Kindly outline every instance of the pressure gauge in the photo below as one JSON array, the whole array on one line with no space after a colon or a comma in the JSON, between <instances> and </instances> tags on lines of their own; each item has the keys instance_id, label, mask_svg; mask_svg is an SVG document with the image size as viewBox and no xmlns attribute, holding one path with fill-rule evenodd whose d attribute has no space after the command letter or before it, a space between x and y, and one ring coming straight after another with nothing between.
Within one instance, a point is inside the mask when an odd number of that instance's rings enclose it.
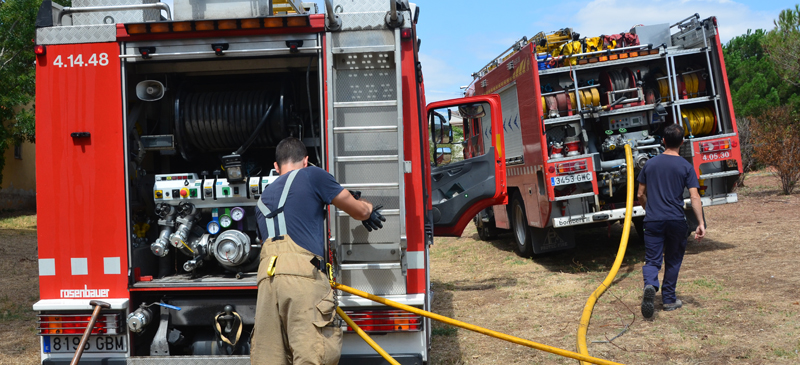
<instances>
[{"instance_id":1,"label":"pressure gauge","mask_svg":"<svg viewBox=\"0 0 800 365\"><path fill-rule=\"evenodd\" d=\"M215 235L220 232L220 225L218 221L212 220L207 225L207 230L209 234L214 235Z\"/></svg>"},{"instance_id":2,"label":"pressure gauge","mask_svg":"<svg viewBox=\"0 0 800 365\"><path fill-rule=\"evenodd\" d=\"M213 207L212 212L212 219L207 225L207 230L209 234L214 235L215 235L220 232L221 228L220 229L220 224L218 216L218 209Z\"/></svg>"},{"instance_id":3,"label":"pressure gauge","mask_svg":"<svg viewBox=\"0 0 800 365\"><path fill-rule=\"evenodd\" d=\"M219 217L219 222L222 228L228 228L232 225L233 220L231 216L227 214L224 214Z\"/></svg>"},{"instance_id":4,"label":"pressure gauge","mask_svg":"<svg viewBox=\"0 0 800 365\"><path fill-rule=\"evenodd\" d=\"M242 220L245 216L245 212L243 208L239 207L235 207L230 210L230 216L233 220L238 222Z\"/></svg>"}]
</instances>

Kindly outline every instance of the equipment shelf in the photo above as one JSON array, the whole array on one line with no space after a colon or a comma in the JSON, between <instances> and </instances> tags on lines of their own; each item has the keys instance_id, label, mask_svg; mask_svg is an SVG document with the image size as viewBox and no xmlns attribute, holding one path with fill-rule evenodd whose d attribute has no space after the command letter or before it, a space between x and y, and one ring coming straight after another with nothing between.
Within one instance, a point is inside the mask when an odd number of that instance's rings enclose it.
<instances>
[{"instance_id":1,"label":"equipment shelf","mask_svg":"<svg viewBox=\"0 0 800 365\"><path fill-rule=\"evenodd\" d=\"M703 96L689 99L680 99L674 102L668 103L667 106L678 105L688 105L706 102L713 102L719 100L719 96Z\"/></svg>"},{"instance_id":2,"label":"equipment shelf","mask_svg":"<svg viewBox=\"0 0 800 365\"><path fill-rule=\"evenodd\" d=\"M238 279L232 274L224 276L212 275L193 277L188 274L175 275L162 278L155 278L150 281L140 281L133 284L131 290L153 289L160 288L194 288L217 287L235 287L244 289L257 287L257 272L251 272L249 273L239 273L240 279Z\"/></svg>"},{"instance_id":3,"label":"equipment shelf","mask_svg":"<svg viewBox=\"0 0 800 365\"><path fill-rule=\"evenodd\" d=\"M631 113L641 111L648 111L654 109L655 104L649 104L641 106L627 107L624 108L601 112L597 113L597 118L614 115ZM580 114L575 114L577 115L549 119L545 119L544 123L546 126L556 124L569 122L573 121L580 120ZM595 118L592 113L587 113L583 118Z\"/></svg>"},{"instance_id":4,"label":"equipment shelf","mask_svg":"<svg viewBox=\"0 0 800 365\"><path fill-rule=\"evenodd\" d=\"M568 72L573 70L578 71L595 68L610 66L614 66L662 59L668 56L673 57L697 54L709 51L704 48L693 48L691 49L667 49L666 51L662 50L659 54L653 55L633 57L609 61L598 62L589 64L572 66L564 66L556 68L543 70L539 70L539 76L556 74L564 72Z\"/></svg>"},{"instance_id":5,"label":"equipment shelf","mask_svg":"<svg viewBox=\"0 0 800 365\"><path fill-rule=\"evenodd\" d=\"M582 65L571 66L564 66L556 68L543 70L539 70L539 75L541 76L555 74L572 71L573 70L578 71L595 68L620 65L632 63L663 59L666 54L663 52L655 55L641 56L624 59L620 59L616 60L599 62Z\"/></svg>"}]
</instances>

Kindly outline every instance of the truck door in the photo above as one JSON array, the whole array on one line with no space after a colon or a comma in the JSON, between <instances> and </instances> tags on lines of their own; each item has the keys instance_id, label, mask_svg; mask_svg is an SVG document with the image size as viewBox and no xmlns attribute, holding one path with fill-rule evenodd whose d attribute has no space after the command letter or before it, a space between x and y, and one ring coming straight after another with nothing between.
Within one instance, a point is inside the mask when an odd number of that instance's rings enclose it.
<instances>
[{"instance_id":1,"label":"truck door","mask_svg":"<svg viewBox=\"0 0 800 365\"><path fill-rule=\"evenodd\" d=\"M464 228L478 212L491 206L507 204L507 198L504 146L500 97L495 94L444 101L431 103L427 107L427 115L431 130L431 157L432 215L435 236L460 236Z\"/></svg>"}]
</instances>

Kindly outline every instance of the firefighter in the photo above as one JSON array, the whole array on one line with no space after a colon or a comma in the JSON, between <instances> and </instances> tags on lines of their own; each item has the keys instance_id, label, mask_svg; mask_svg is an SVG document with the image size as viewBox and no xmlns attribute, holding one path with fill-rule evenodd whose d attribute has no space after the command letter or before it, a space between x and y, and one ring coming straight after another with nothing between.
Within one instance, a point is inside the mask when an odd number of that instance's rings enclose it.
<instances>
[{"instance_id":1,"label":"firefighter","mask_svg":"<svg viewBox=\"0 0 800 365\"><path fill-rule=\"evenodd\" d=\"M380 207L374 207L368 202L356 199L327 172L317 167L308 167L307 149L299 139L288 137L277 145L275 167L281 176L264 190L256 213L259 235L263 241L258 272L257 310L252 340L251 363L255 365L292 364L337 364L341 353L342 332L335 318L335 297L326 274L323 262L326 235L324 231L325 207L331 203L362 223L368 231L381 228L385 219L379 212Z\"/></svg>"},{"instance_id":2,"label":"firefighter","mask_svg":"<svg viewBox=\"0 0 800 365\"><path fill-rule=\"evenodd\" d=\"M655 157L647 162L638 177L639 186L637 195L641 205L645 207L646 213L644 220L645 264L642 269L645 287L641 307L642 316L650 319L654 313L654 297L659 288L658 273L661 267L662 259L665 267L663 281L661 286L663 310L672 311L682 307L682 302L676 298L675 292L678 276L686 248L688 227L683 207L684 203L683 195L684 189L689 189L692 208L699 224L695 232L695 240L701 240L706 233L702 210L702 203L698 191L699 185L697 176L692 165L679 155L680 148L683 143L684 129L679 125L673 124L665 127L663 141L667 150L662 154Z\"/></svg>"}]
</instances>

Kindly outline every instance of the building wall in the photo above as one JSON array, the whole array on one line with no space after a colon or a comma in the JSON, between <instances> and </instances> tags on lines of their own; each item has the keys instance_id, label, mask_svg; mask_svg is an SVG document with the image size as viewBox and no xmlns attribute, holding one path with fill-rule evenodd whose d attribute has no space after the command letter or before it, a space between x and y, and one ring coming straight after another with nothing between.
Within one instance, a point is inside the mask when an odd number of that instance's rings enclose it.
<instances>
[{"instance_id":1,"label":"building wall","mask_svg":"<svg viewBox=\"0 0 800 365\"><path fill-rule=\"evenodd\" d=\"M36 200L35 161L35 144L26 142L21 145L21 158L15 158L14 154L15 150L13 146L9 147L5 152L5 166L3 170L3 179L0 191L0 210L6 210L35 209Z\"/></svg>"}]
</instances>

